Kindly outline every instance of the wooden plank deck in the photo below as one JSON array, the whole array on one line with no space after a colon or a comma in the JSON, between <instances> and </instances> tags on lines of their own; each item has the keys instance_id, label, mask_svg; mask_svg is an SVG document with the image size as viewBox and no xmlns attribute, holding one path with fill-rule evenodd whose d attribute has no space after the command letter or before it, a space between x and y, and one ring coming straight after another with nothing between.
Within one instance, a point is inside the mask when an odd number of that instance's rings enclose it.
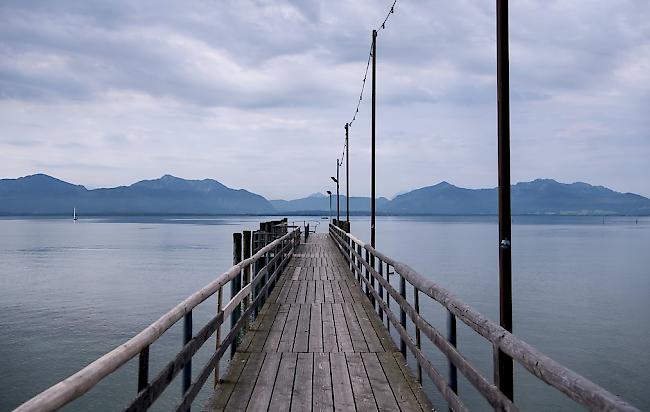
<instances>
[{"instance_id":1,"label":"wooden plank deck","mask_svg":"<svg viewBox=\"0 0 650 412\"><path fill-rule=\"evenodd\" d=\"M205 406L205 411L286 411L424 411L432 408L379 319L352 276L344 259L327 234L313 234L308 243L300 245L260 313L243 340L230 364L226 374Z\"/></svg>"}]
</instances>

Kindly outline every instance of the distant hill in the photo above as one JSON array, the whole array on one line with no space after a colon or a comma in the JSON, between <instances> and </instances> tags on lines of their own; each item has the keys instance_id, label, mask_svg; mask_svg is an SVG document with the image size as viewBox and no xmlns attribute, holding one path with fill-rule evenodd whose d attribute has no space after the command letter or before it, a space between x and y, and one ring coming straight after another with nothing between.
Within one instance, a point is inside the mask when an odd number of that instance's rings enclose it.
<instances>
[{"instance_id":1,"label":"distant hill","mask_svg":"<svg viewBox=\"0 0 650 412\"><path fill-rule=\"evenodd\" d=\"M533 181L517 183L511 187L512 213L523 215L600 215L611 214L634 215L650 215L650 199L631 193L622 193L600 186L594 186L581 182L569 184L561 183L551 179L538 179ZM461 214L480 215L497 213L497 188L481 189L468 189L458 187L446 182L442 182L436 185L417 189L398 196L378 210L383 214Z\"/></svg>"},{"instance_id":2,"label":"distant hill","mask_svg":"<svg viewBox=\"0 0 650 412\"><path fill-rule=\"evenodd\" d=\"M75 206L80 215L107 214L245 214L274 213L274 208L264 197L241 189L231 189L213 179L195 180L187 180L172 176L166 175L158 179L141 181L128 186L88 190L82 186L71 184L43 174L39 174L15 179L0 179L0 214L11 215L68 214Z\"/></svg>"},{"instance_id":3,"label":"distant hill","mask_svg":"<svg viewBox=\"0 0 650 412\"><path fill-rule=\"evenodd\" d=\"M283 213L315 213L328 215L329 211L329 196L317 193L309 196L309 197L292 200L271 200L270 202L277 211ZM354 214L366 214L370 213L371 204L369 197L350 197L350 212ZM340 195L340 213L345 215L346 207L346 196ZM387 198L381 197L376 199L376 205L377 209L389 202ZM336 194L332 195L332 213L336 215Z\"/></svg>"},{"instance_id":4,"label":"distant hill","mask_svg":"<svg viewBox=\"0 0 650 412\"><path fill-rule=\"evenodd\" d=\"M71 184L44 174L38 174L14 179L0 179L0 215L53 215L70 214L75 206L79 215L179 214L298 214L327 215L329 211L329 196L319 193L295 200L267 200L261 196L242 189L232 189L213 179L189 180L167 175L157 179L140 181L129 186L88 190L84 186ZM581 183L564 184L551 179L538 179L533 181L517 183L511 187L513 215L650 215L650 199L631 193L620 193L604 187ZM406 192L391 199L377 198L377 213L387 215L493 215L497 213L497 188L477 189L461 188L447 182ZM367 197L350 197L351 214L370 214L370 199ZM346 199L340 196L341 215L345 215ZM332 213L336 214L336 196L332 196Z\"/></svg>"}]
</instances>

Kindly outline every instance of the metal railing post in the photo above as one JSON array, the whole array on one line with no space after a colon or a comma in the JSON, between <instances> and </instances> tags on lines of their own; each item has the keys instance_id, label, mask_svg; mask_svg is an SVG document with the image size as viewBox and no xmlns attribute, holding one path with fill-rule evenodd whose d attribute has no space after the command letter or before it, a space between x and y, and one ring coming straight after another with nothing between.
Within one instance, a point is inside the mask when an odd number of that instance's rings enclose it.
<instances>
[{"instance_id":1,"label":"metal railing post","mask_svg":"<svg viewBox=\"0 0 650 412\"><path fill-rule=\"evenodd\" d=\"M222 288L219 288L217 292L217 316L222 313L223 301L223 295ZM220 380L220 357L216 363L214 373L214 387L216 388ZM215 351L219 350L221 343L221 325L219 325L216 330L216 338Z\"/></svg>"},{"instance_id":2,"label":"metal railing post","mask_svg":"<svg viewBox=\"0 0 650 412\"><path fill-rule=\"evenodd\" d=\"M381 259L377 259L378 267L378 272L379 276L383 279L383 262ZM383 302L384 300L384 290L383 286L380 281L379 286L379 292L380 298ZM381 305L379 305L379 315L382 323L383 325L384 317L383 309ZM387 298L389 298L389 294L387 292ZM374 262L374 258L373 256L373 260Z\"/></svg>"},{"instance_id":3,"label":"metal railing post","mask_svg":"<svg viewBox=\"0 0 650 412\"><path fill-rule=\"evenodd\" d=\"M190 342L192 338L192 312L191 310L184 316L183 329L183 346ZM191 372L192 362L191 357L183 366L182 393L184 395L190 387L191 383Z\"/></svg>"},{"instance_id":4,"label":"metal railing post","mask_svg":"<svg viewBox=\"0 0 650 412\"><path fill-rule=\"evenodd\" d=\"M419 289L414 286L414 306L415 310L418 315L420 314L419 295ZM420 328L415 324L416 334L416 344L417 348L421 351L421 335ZM421 365L419 361L417 361L417 377L420 384L422 383L422 369Z\"/></svg>"},{"instance_id":5,"label":"metal railing post","mask_svg":"<svg viewBox=\"0 0 650 412\"><path fill-rule=\"evenodd\" d=\"M400 274L400 294L405 300L407 299L406 294L406 281L403 275ZM407 331L406 318L406 312L400 306L400 322L403 328ZM406 347L406 342L402 339L400 339L400 350L405 360L406 360L407 356Z\"/></svg>"},{"instance_id":6,"label":"metal railing post","mask_svg":"<svg viewBox=\"0 0 650 412\"><path fill-rule=\"evenodd\" d=\"M242 233L233 233L233 266L239 264L242 260ZM241 289L241 270L239 275L230 281L231 289L231 300ZM241 313L240 310L240 305L237 305L232 312L230 318L230 326L232 330L239 319ZM237 350L238 339L234 339L231 347L230 356L231 360Z\"/></svg>"},{"instance_id":7,"label":"metal railing post","mask_svg":"<svg viewBox=\"0 0 650 412\"><path fill-rule=\"evenodd\" d=\"M243 231L243 260L247 259L251 257L251 231ZM247 265L244 269L243 274L243 287L246 287L251 281L251 265ZM250 297L246 296L243 301L243 308L244 312L247 310L250 304ZM247 330L249 322L248 316L244 321L243 330Z\"/></svg>"},{"instance_id":8,"label":"metal railing post","mask_svg":"<svg viewBox=\"0 0 650 412\"><path fill-rule=\"evenodd\" d=\"M453 347L457 347L456 321L456 317L454 314L447 310L447 340ZM450 361L448 361L449 367L449 386L454 393L458 394L457 383L457 369L455 365Z\"/></svg>"},{"instance_id":9,"label":"metal railing post","mask_svg":"<svg viewBox=\"0 0 650 412\"><path fill-rule=\"evenodd\" d=\"M390 271L390 267L388 263L386 263L386 280L389 286L390 284L390 277L391 273ZM386 323L389 336L390 336L391 327L391 323L388 314L387 316ZM387 304L387 308L390 309L390 304L391 300L390 295L388 292L386 302Z\"/></svg>"},{"instance_id":10,"label":"metal railing post","mask_svg":"<svg viewBox=\"0 0 650 412\"><path fill-rule=\"evenodd\" d=\"M138 392L142 391L148 385L149 373L149 345L145 346L139 354L138 380Z\"/></svg>"}]
</instances>

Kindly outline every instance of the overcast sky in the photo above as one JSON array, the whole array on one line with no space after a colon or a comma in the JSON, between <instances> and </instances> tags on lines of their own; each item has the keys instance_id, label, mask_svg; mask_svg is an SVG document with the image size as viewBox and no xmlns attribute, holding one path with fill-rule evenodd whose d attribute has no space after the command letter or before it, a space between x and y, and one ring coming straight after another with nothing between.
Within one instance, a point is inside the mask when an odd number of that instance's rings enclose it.
<instances>
[{"instance_id":1,"label":"overcast sky","mask_svg":"<svg viewBox=\"0 0 650 412\"><path fill-rule=\"evenodd\" d=\"M354 113L367 60L371 33L384 18L392 0L316 1L136 1L2 0L0 7L0 177L15 177L40 172L89 187L123 185L168 174L194 179L213 178L234 188L245 188L270 198L293 198L332 188L330 179L343 148L344 126ZM550 1L510 1L512 183L546 177L565 182L581 181L650 196L650 1ZM434 1L400 0L378 40L377 97L377 193L386 196L445 180L463 187L492 187L497 185L495 2L486 0ZM368 195L370 190L370 96L368 87L350 135L351 195Z\"/></svg>"}]
</instances>

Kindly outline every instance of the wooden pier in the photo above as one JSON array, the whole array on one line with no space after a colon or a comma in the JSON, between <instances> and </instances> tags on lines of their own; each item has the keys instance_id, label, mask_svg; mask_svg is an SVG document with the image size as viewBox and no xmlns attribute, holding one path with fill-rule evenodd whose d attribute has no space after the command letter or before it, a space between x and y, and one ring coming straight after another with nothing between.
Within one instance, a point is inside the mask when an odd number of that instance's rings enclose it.
<instances>
[{"instance_id":1,"label":"wooden pier","mask_svg":"<svg viewBox=\"0 0 650 412\"><path fill-rule=\"evenodd\" d=\"M500 387L499 353L505 354L535 377L589 410L640 412L634 406L548 357L469 306L426 276L380 252L349 233L349 223L335 220L329 226L329 234L311 234L307 225L304 231L284 220L261 223L259 230L233 234L233 266L177 305L128 341L18 407L18 412L55 411L82 396L102 380L137 357L137 374L134 378L134 398L123 407L127 412L148 410L177 377L182 379L181 392L175 411L188 411L192 408L210 411L421 411L433 409L420 384L425 378L435 386L445 403L434 407L456 411L469 411L456 384L459 372L496 411L519 411L512 397ZM493 377L483 375L456 346L456 321L461 322L483 338L493 351ZM155 376L150 376L149 359L150 348L170 328L179 322L183 323L183 347ZM448 329L444 334L420 314L420 299L441 305L446 311ZM195 331L192 318L193 310L204 301L216 298L215 316ZM431 353L421 350L424 338L448 359L447 373L439 371L430 361ZM205 365L195 365L193 355L215 334L216 345ZM215 382L208 401L196 401L197 395L209 383ZM231 293L224 299L224 288ZM389 336L390 327L397 340Z\"/></svg>"},{"instance_id":2,"label":"wooden pier","mask_svg":"<svg viewBox=\"0 0 650 412\"><path fill-rule=\"evenodd\" d=\"M388 335L385 328L351 273L348 265L331 238L326 234L315 234L299 246L258 317L239 346L224 377L205 408L210 411L239 410L264 411L268 410L317 411L337 410L346 411L415 411L432 410L431 405L406 365L403 357Z\"/></svg>"}]
</instances>

